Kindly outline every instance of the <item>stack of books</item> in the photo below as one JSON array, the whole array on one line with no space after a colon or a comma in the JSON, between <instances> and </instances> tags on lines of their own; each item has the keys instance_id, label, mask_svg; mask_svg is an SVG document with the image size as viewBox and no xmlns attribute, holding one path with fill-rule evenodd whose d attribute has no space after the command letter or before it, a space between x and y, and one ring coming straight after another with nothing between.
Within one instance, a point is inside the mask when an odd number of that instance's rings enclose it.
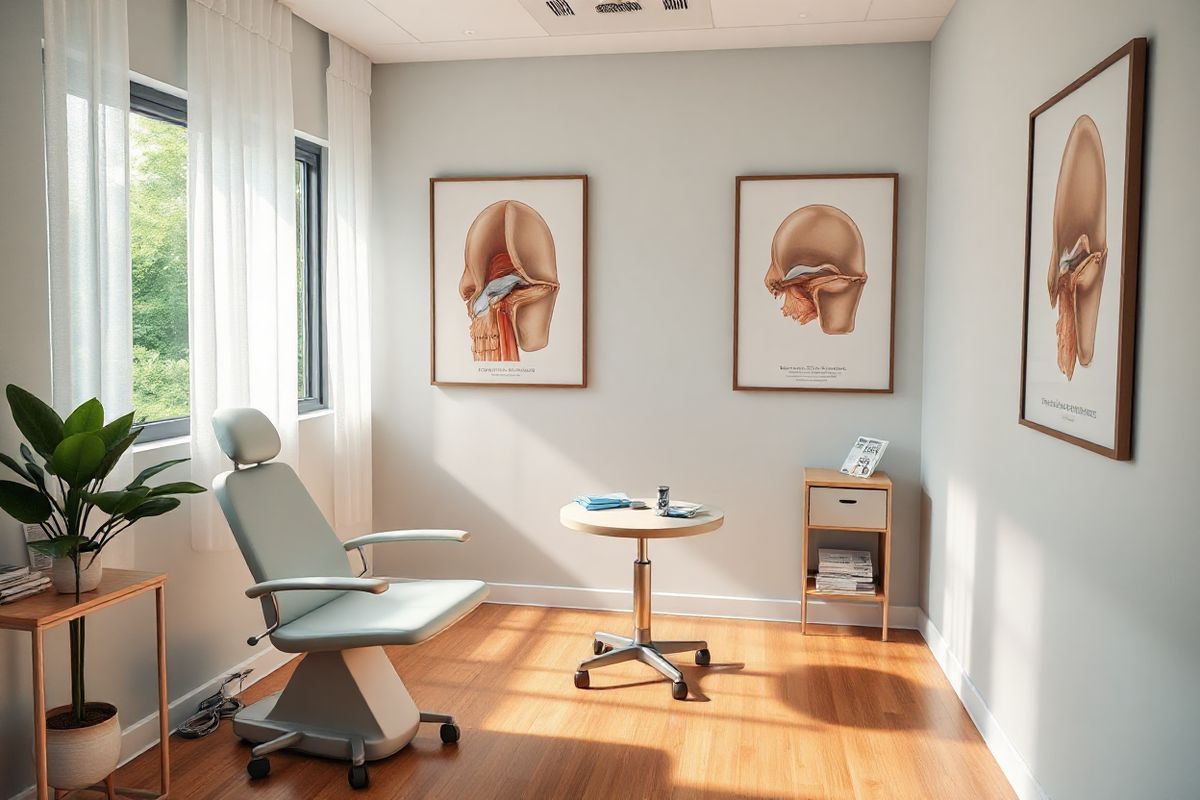
<instances>
[{"instance_id":1,"label":"stack of books","mask_svg":"<svg viewBox=\"0 0 1200 800\"><path fill-rule=\"evenodd\" d=\"M875 595L875 586L872 559L869 551L830 549L821 548L819 552L818 569L815 581L815 589L820 592L855 595Z\"/></svg>"},{"instance_id":2,"label":"stack of books","mask_svg":"<svg viewBox=\"0 0 1200 800\"><path fill-rule=\"evenodd\" d=\"M41 572L31 571L28 566L6 565L0 564L0 604L8 603L43 591L51 582L49 577Z\"/></svg>"}]
</instances>

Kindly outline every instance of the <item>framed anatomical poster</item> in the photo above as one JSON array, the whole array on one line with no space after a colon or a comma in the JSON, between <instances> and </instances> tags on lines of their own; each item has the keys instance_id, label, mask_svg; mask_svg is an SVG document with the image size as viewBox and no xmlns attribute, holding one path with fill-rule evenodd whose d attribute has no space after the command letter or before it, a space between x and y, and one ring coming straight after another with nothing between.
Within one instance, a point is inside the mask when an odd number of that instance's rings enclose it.
<instances>
[{"instance_id":1,"label":"framed anatomical poster","mask_svg":"<svg viewBox=\"0 0 1200 800\"><path fill-rule=\"evenodd\" d=\"M1020 420L1021 424L1118 460L1130 459L1131 439L1146 39L1134 39L1031 113L1030 118Z\"/></svg>"},{"instance_id":2,"label":"framed anatomical poster","mask_svg":"<svg viewBox=\"0 0 1200 800\"><path fill-rule=\"evenodd\" d=\"M891 393L893 385L893 341L895 306L897 174L867 174L743 176L736 178L735 212L733 389L738 390L771 390Z\"/></svg>"},{"instance_id":3,"label":"framed anatomical poster","mask_svg":"<svg viewBox=\"0 0 1200 800\"><path fill-rule=\"evenodd\" d=\"M582 175L505 177L433 178L430 182L431 326L431 383L438 385L496 385L583 388L586 384L587 282L587 177Z\"/></svg>"}]
</instances>

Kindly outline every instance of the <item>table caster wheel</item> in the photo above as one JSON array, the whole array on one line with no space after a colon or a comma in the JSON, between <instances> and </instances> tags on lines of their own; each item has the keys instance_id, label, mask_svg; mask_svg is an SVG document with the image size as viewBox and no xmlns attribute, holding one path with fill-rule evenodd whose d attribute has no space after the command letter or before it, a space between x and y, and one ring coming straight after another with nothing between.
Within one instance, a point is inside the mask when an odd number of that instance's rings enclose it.
<instances>
[{"instance_id":1,"label":"table caster wheel","mask_svg":"<svg viewBox=\"0 0 1200 800\"><path fill-rule=\"evenodd\" d=\"M246 768L247 772L251 779L256 780L264 778L270 773L270 763L268 758L264 757L257 758L252 758L248 763Z\"/></svg>"},{"instance_id":2,"label":"table caster wheel","mask_svg":"<svg viewBox=\"0 0 1200 800\"><path fill-rule=\"evenodd\" d=\"M440 728L440 735L441 741L445 744L453 744L459 741L461 733L460 729L456 723L444 723Z\"/></svg>"},{"instance_id":3,"label":"table caster wheel","mask_svg":"<svg viewBox=\"0 0 1200 800\"><path fill-rule=\"evenodd\" d=\"M673 699L678 700L686 700L688 693L688 688L686 682L682 681L674 681L672 685L671 691Z\"/></svg>"},{"instance_id":4,"label":"table caster wheel","mask_svg":"<svg viewBox=\"0 0 1200 800\"><path fill-rule=\"evenodd\" d=\"M593 653L598 656L613 649L611 645L606 644L598 640L593 640Z\"/></svg>"},{"instance_id":5,"label":"table caster wheel","mask_svg":"<svg viewBox=\"0 0 1200 800\"><path fill-rule=\"evenodd\" d=\"M577 670L574 676L574 684L577 689L587 689L590 684L589 672L584 670Z\"/></svg>"},{"instance_id":6,"label":"table caster wheel","mask_svg":"<svg viewBox=\"0 0 1200 800\"><path fill-rule=\"evenodd\" d=\"M711 662L711 656L710 651L706 648L695 651L695 663L700 666L709 666Z\"/></svg>"},{"instance_id":7,"label":"table caster wheel","mask_svg":"<svg viewBox=\"0 0 1200 800\"><path fill-rule=\"evenodd\" d=\"M350 786L355 789L363 789L367 787L369 783L369 775L367 765L353 765L349 768L348 775L348 781Z\"/></svg>"}]
</instances>

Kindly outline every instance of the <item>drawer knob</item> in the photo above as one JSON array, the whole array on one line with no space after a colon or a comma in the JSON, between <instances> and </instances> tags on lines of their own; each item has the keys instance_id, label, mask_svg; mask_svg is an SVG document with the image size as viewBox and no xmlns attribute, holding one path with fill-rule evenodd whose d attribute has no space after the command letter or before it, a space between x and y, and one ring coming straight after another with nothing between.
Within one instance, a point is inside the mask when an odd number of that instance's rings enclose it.
<instances>
[{"instance_id":1,"label":"drawer knob","mask_svg":"<svg viewBox=\"0 0 1200 800\"><path fill-rule=\"evenodd\" d=\"M857 499L841 498L838 503L847 504L857 504Z\"/></svg>"}]
</instances>

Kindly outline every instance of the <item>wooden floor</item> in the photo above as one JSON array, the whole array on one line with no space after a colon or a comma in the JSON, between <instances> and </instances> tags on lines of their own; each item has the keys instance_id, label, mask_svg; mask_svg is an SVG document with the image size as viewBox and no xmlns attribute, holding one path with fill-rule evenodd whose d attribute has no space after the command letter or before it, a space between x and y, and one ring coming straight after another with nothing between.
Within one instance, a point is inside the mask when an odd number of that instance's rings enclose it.
<instances>
[{"instance_id":1,"label":"wooden floor","mask_svg":"<svg viewBox=\"0 0 1200 800\"><path fill-rule=\"evenodd\" d=\"M202 740L172 739L172 798L447 798L473 800L480 798L719 798L723 800L771 798L989 799L1015 797L918 633L900 630L885 644L873 630L812 626L805 638L796 624L656 616L655 636L665 639L707 638L714 662L707 669L693 666L688 653L677 657L693 694L686 703L670 699L669 684L643 664L622 664L593 672L591 690L576 690L571 681L577 661L591 654L591 630L627 631L627 615L515 606L484 605L462 622L422 646L390 649L391 658L421 708L456 714L463 733L458 746L442 746L436 725L424 725L411 747L370 766L371 786L358 793L347 787L345 763L274 753L270 777L251 783L244 769L250 752L224 721L218 732ZM156 748L120 770L118 785L156 786ZM250 702L281 687L291 668L284 668L246 691Z\"/></svg>"}]
</instances>

